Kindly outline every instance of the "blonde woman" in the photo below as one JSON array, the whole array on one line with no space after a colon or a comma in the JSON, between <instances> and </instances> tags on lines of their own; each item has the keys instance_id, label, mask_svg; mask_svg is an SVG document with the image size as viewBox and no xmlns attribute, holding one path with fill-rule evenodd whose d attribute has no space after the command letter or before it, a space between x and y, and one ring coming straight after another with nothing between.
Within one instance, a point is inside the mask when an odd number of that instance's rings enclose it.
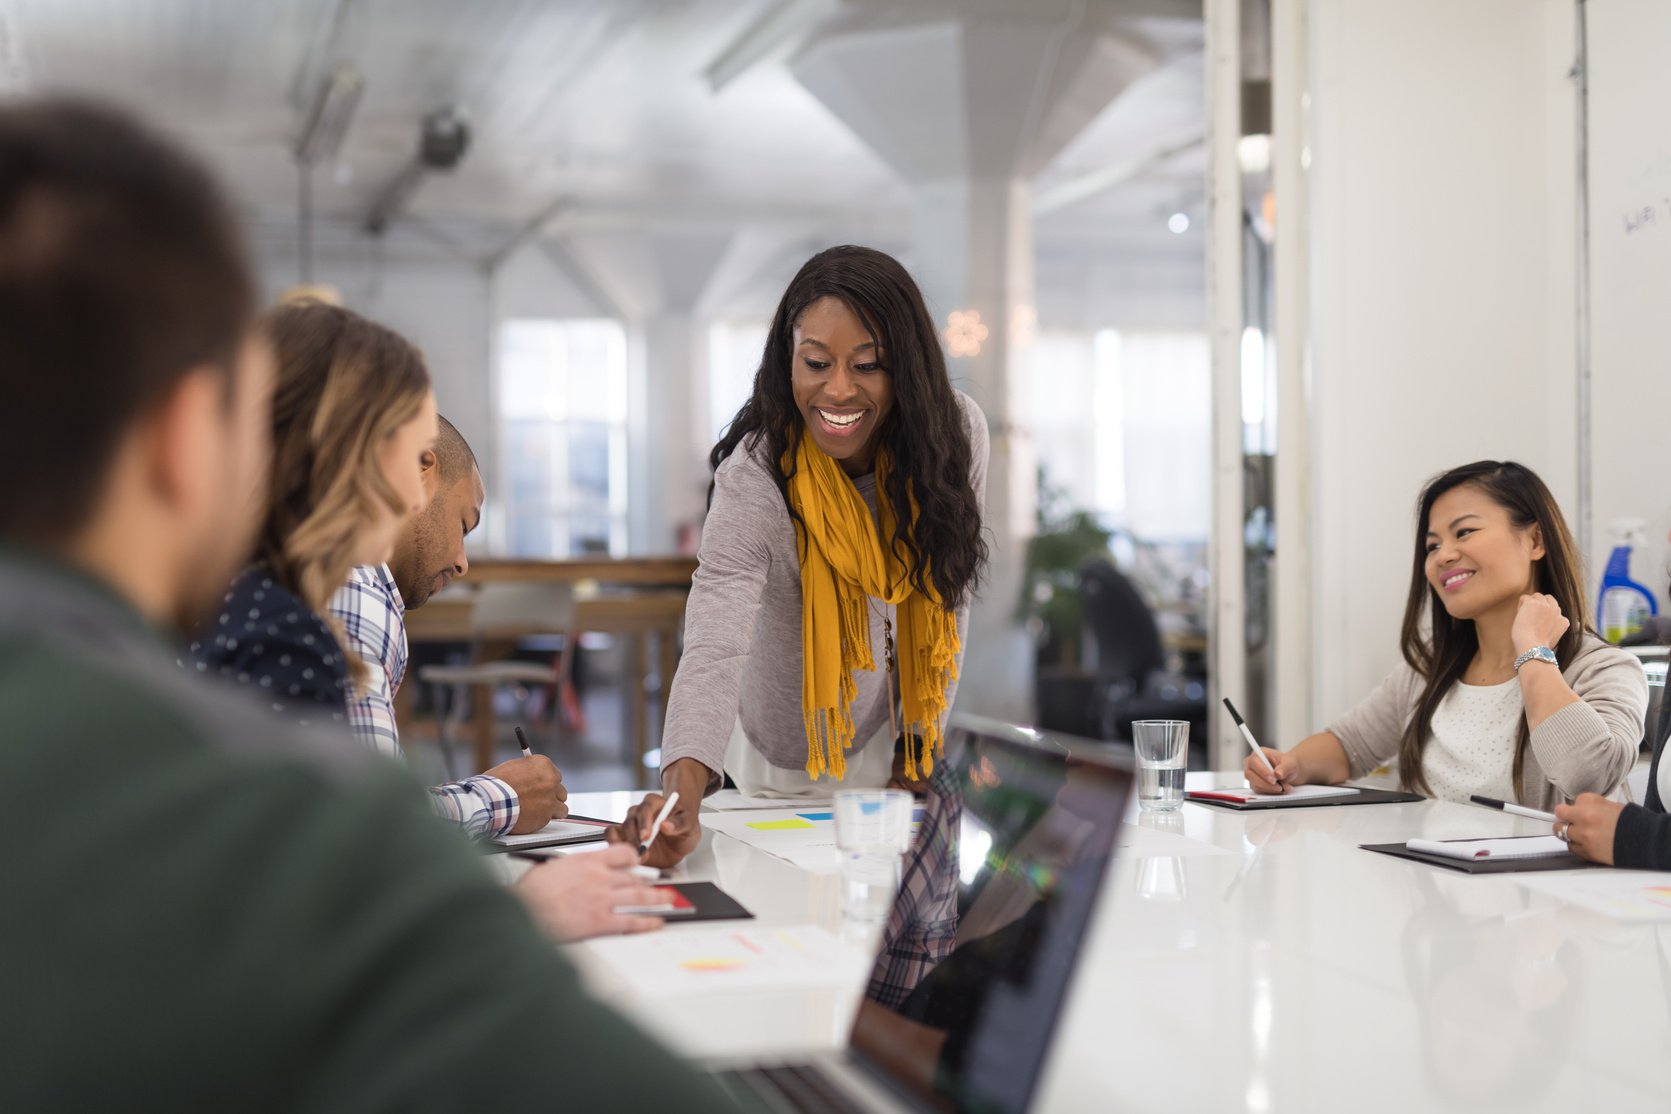
<instances>
[{"instance_id":1,"label":"blonde woman","mask_svg":"<svg viewBox=\"0 0 1671 1114\"><path fill-rule=\"evenodd\" d=\"M439 426L427 368L417 350L398 335L347 310L321 303L299 302L278 307L262 318L261 331L274 353L273 452L265 514L253 561L232 585L217 621L189 647L198 672L214 672L255 688L272 711L302 721L345 722L349 694L369 678L366 663L345 650L340 625L326 613L326 602L355 565L385 561L404 518L423 504L419 457L433 446Z\"/></svg>"}]
</instances>

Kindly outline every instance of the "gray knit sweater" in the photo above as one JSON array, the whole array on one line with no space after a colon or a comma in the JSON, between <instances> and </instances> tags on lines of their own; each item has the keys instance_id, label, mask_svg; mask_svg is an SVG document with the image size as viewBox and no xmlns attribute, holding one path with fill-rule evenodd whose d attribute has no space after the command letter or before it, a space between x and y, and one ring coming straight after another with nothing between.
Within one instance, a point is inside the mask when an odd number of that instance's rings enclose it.
<instances>
[{"instance_id":1,"label":"gray knit sweater","mask_svg":"<svg viewBox=\"0 0 1671 1114\"><path fill-rule=\"evenodd\" d=\"M1636 656L1588 635L1575 658L1561 667L1564 678L1580 699L1551 715L1531 733L1524 766L1525 805L1546 811L1585 792L1610 793L1622 783L1633 766L1642 736L1647 704L1646 676ZM1403 662L1371 694L1327 729L1341 741L1350 762L1351 777L1358 777L1395 756L1404 729L1419 699L1423 679Z\"/></svg>"},{"instance_id":2,"label":"gray knit sweater","mask_svg":"<svg viewBox=\"0 0 1671 1114\"><path fill-rule=\"evenodd\" d=\"M684 651L671 688L663 749L663 766L688 756L713 770L709 790L717 788L727 745L738 718L750 743L776 768L804 768L807 754L802 707L802 603L798 554L793 524L762 446L745 443L717 468L712 504L707 516L686 612ZM855 752L890 722L886 678L882 668L883 620L893 609L875 598L870 599L870 639L878 670L854 673L858 692L854 706ZM990 440L984 415L971 398L958 391L972 450L971 484L983 506ZM877 511L874 474L854 480L873 515ZM967 637L967 602L958 611L959 638ZM955 683L947 687L947 706L955 695Z\"/></svg>"}]
</instances>

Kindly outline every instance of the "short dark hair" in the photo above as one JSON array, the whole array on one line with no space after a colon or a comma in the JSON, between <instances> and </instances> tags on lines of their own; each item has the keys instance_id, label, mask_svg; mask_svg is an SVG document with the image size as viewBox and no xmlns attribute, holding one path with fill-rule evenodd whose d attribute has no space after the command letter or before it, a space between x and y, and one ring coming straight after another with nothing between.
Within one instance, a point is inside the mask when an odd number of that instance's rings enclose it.
<instances>
[{"instance_id":1,"label":"short dark hair","mask_svg":"<svg viewBox=\"0 0 1671 1114\"><path fill-rule=\"evenodd\" d=\"M0 475L28 480L0 485L0 536L49 543L61 541L84 526L104 485L115 451L133 423L193 369L209 365L229 371L254 314L253 284L231 211L208 171L172 144L120 111L82 101L48 97L0 106L0 395L15 418L0 439Z\"/></svg>"},{"instance_id":2,"label":"short dark hair","mask_svg":"<svg viewBox=\"0 0 1671 1114\"><path fill-rule=\"evenodd\" d=\"M437 466L443 485L449 486L465 476L471 468L480 469L473 451L456 426L445 417L438 415L439 433L436 444Z\"/></svg>"}]
</instances>

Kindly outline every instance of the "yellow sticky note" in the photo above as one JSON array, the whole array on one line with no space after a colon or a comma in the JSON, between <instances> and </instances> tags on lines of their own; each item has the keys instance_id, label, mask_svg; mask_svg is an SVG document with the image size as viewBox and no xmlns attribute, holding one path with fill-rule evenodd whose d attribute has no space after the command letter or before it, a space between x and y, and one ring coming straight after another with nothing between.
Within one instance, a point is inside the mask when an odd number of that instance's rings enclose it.
<instances>
[{"instance_id":1,"label":"yellow sticky note","mask_svg":"<svg viewBox=\"0 0 1671 1114\"><path fill-rule=\"evenodd\" d=\"M815 827L814 823L799 817L793 818L749 823L747 826L753 829L765 831L774 831L798 829L811 829Z\"/></svg>"}]
</instances>

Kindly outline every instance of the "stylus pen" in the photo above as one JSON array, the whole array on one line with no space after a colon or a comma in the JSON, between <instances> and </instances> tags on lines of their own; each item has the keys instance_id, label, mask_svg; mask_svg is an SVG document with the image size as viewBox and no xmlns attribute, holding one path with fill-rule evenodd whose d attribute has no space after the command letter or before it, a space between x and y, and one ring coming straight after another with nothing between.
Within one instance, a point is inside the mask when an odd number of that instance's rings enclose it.
<instances>
[{"instance_id":1,"label":"stylus pen","mask_svg":"<svg viewBox=\"0 0 1671 1114\"><path fill-rule=\"evenodd\" d=\"M1273 765L1265 754L1241 716L1228 697L1224 697L1223 703L1235 722L1241 734L1254 754L1264 766L1271 776L1272 781L1281 786L1281 781L1277 774Z\"/></svg>"},{"instance_id":2,"label":"stylus pen","mask_svg":"<svg viewBox=\"0 0 1671 1114\"><path fill-rule=\"evenodd\" d=\"M523 757L533 757L534 753L531 749L522 728L518 725L514 729L515 734L522 751Z\"/></svg>"},{"instance_id":3,"label":"stylus pen","mask_svg":"<svg viewBox=\"0 0 1671 1114\"><path fill-rule=\"evenodd\" d=\"M1553 823L1557 820L1553 814L1525 807L1517 804L1479 795L1470 795L1470 800L1474 803L1491 808L1541 821Z\"/></svg>"},{"instance_id":4,"label":"stylus pen","mask_svg":"<svg viewBox=\"0 0 1671 1114\"><path fill-rule=\"evenodd\" d=\"M677 790L670 792L665 799L663 805L652 826L651 833L644 843L640 844L638 849L640 857L645 856L659 834L661 827L668 817L680 798Z\"/></svg>"}]
</instances>

